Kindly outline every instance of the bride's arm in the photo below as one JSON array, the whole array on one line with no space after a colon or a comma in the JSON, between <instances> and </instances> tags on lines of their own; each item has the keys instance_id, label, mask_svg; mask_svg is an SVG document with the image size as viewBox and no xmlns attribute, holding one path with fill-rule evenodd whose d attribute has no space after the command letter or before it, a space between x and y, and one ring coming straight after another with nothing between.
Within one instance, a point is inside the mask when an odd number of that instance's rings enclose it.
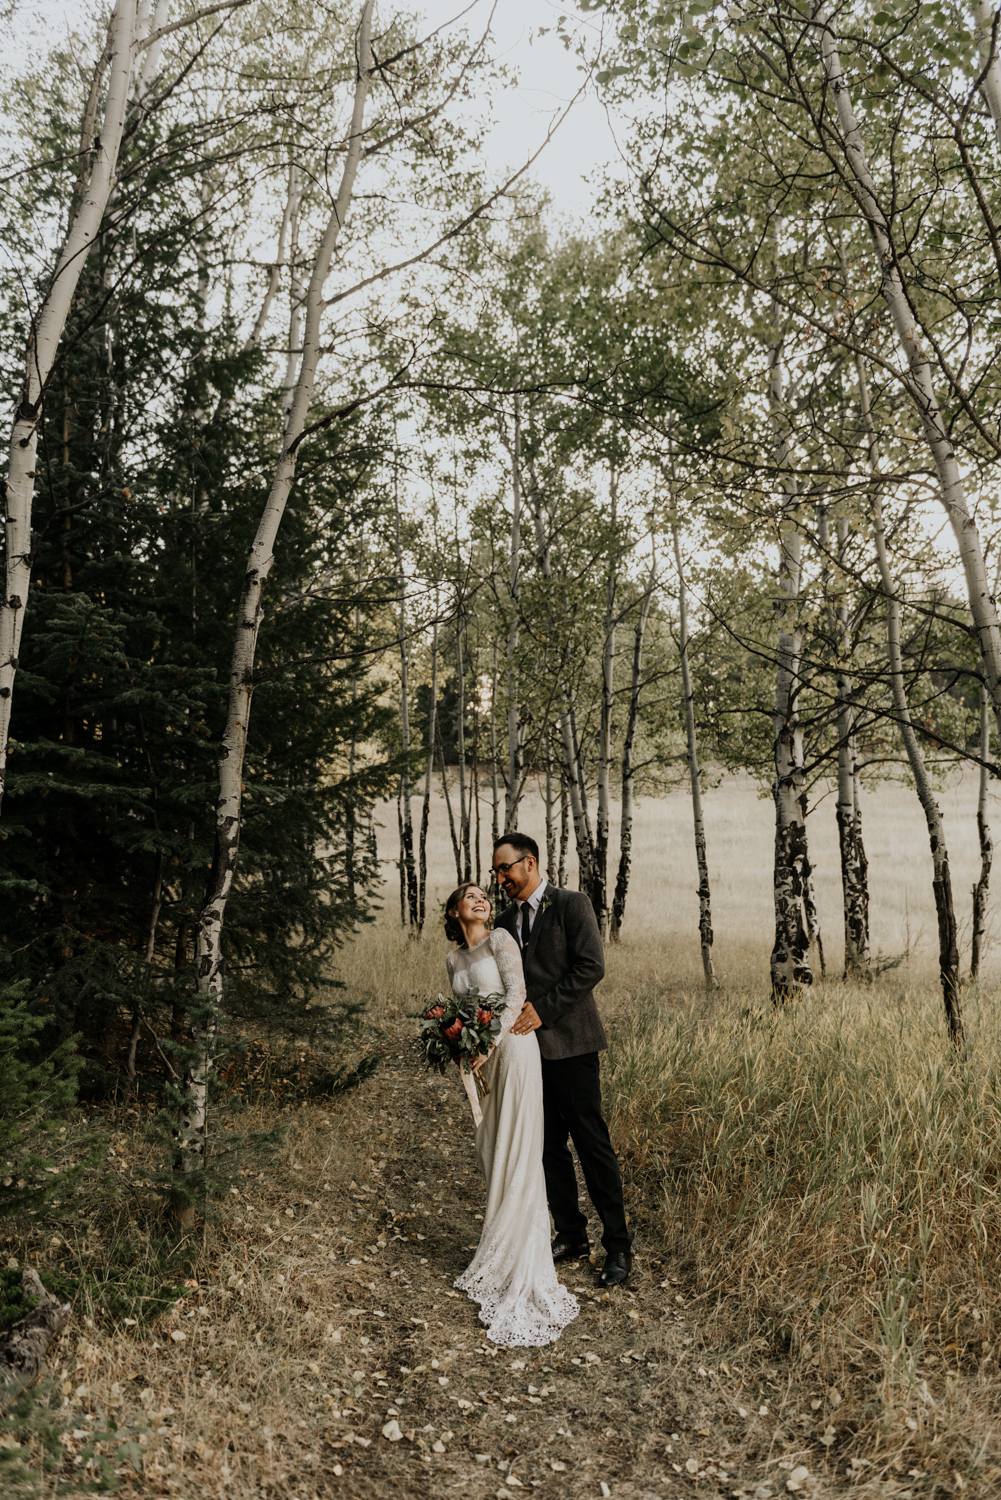
<instances>
[{"instance_id":1,"label":"bride's arm","mask_svg":"<svg viewBox=\"0 0 1001 1500\"><path fill-rule=\"evenodd\" d=\"M497 965L504 987L505 1007L501 1017L503 1035L512 1028L521 1011L526 999L526 991L521 951L514 937L504 929L495 929L490 938L490 948Z\"/></svg>"}]
</instances>

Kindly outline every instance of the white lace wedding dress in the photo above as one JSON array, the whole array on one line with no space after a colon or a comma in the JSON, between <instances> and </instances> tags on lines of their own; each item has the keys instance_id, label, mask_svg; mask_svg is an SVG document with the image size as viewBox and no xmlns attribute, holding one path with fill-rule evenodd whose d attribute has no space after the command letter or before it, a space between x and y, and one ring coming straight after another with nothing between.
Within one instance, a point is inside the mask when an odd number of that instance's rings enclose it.
<instances>
[{"instance_id":1,"label":"white lace wedding dress","mask_svg":"<svg viewBox=\"0 0 1001 1500\"><path fill-rule=\"evenodd\" d=\"M480 1305L480 1320L487 1327L489 1340L504 1346L535 1347L553 1342L580 1311L577 1301L559 1282L551 1254L550 1224L542 1162L543 1122L541 1061L536 1035L515 1036L510 1032L526 998L520 950L513 936L499 929L471 949L458 949L448 955L447 966L453 992L460 996L475 987L481 995L504 993L507 1002L498 1043L481 1071L491 1090L480 1107L473 1078L463 1075L477 1125L476 1146L487 1189L483 1231L472 1265L454 1283Z\"/></svg>"}]
</instances>

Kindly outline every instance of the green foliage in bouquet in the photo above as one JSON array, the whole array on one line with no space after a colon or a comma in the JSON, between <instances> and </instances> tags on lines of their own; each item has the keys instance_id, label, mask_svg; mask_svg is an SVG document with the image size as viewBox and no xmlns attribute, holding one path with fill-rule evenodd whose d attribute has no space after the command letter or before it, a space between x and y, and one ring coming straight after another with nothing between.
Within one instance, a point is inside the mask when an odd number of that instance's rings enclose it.
<instances>
[{"instance_id":1,"label":"green foliage in bouquet","mask_svg":"<svg viewBox=\"0 0 1001 1500\"><path fill-rule=\"evenodd\" d=\"M416 1045L427 1068L444 1074L452 1063L458 1062L467 1070L479 1055L487 1055L500 1036L502 1024L501 1015L506 1003L502 994L482 994L473 986L466 994L447 998L441 996L419 1015L420 1025Z\"/></svg>"}]
</instances>

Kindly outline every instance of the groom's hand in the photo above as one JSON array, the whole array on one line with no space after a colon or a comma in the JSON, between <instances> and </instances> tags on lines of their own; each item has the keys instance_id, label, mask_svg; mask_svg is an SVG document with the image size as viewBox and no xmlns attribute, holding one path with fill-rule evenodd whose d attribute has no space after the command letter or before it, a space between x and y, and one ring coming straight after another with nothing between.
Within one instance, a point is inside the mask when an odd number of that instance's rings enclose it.
<instances>
[{"instance_id":1,"label":"groom's hand","mask_svg":"<svg viewBox=\"0 0 1001 1500\"><path fill-rule=\"evenodd\" d=\"M543 1023L535 1008L530 1002L526 1002L518 1018L512 1027L513 1035L525 1035L541 1027Z\"/></svg>"}]
</instances>

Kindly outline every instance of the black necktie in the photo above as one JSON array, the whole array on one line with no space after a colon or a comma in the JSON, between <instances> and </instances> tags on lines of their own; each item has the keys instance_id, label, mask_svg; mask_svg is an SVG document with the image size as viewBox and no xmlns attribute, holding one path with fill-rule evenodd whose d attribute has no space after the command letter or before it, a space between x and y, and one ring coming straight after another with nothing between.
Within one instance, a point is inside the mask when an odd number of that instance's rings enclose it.
<instances>
[{"instance_id":1,"label":"black necktie","mask_svg":"<svg viewBox=\"0 0 1001 1500\"><path fill-rule=\"evenodd\" d=\"M521 913L521 927L520 942L523 952L526 948L529 940L530 932L530 905L528 901L522 902Z\"/></svg>"}]
</instances>

